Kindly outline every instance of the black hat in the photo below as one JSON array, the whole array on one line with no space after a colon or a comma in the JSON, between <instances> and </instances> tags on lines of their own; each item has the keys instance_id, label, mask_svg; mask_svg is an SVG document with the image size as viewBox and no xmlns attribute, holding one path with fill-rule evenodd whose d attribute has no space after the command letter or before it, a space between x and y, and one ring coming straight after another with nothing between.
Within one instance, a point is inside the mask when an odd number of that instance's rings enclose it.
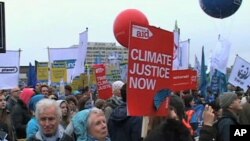
<instances>
[{"instance_id":1,"label":"black hat","mask_svg":"<svg viewBox=\"0 0 250 141\"><path fill-rule=\"evenodd\" d=\"M185 108L183 100L178 96L176 95L171 95L170 97L169 106L173 106L171 107L175 108L177 114L179 118L179 119L183 119L185 116L185 111L184 107Z\"/></svg>"}]
</instances>

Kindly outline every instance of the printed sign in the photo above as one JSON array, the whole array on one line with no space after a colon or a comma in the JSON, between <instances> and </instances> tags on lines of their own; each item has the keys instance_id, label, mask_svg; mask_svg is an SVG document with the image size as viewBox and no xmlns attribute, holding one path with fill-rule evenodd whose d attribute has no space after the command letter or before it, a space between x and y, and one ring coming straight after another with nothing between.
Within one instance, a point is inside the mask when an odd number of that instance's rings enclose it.
<instances>
[{"instance_id":1,"label":"printed sign","mask_svg":"<svg viewBox=\"0 0 250 141\"><path fill-rule=\"evenodd\" d=\"M106 73L105 66L102 64L96 64L95 66L94 64L96 78L97 86L99 97L99 98L103 99L107 99L111 97L112 95L112 89L111 85L108 81L106 77Z\"/></svg>"},{"instance_id":2,"label":"printed sign","mask_svg":"<svg viewBox=\"0 0 250 141\"><path fill-rule=\"evenodd\" d=\"M171 89L171 82L172 60L173 51L174 43L173 33L168 31L151 26L139 25L132 23L130 27L131 33L129 40L129 50L128 73L128 77L127 81L128 85L127 97L128 107L128 111L129 115L136 116L140 116L159 115L164 116L167 114L165 97L161 96L161 101L157 95L158 92L163 92L167 89ZM156 106L154 100L155 99L159 100L162 103L157 102Z\"/></svg>"}]
</instances>

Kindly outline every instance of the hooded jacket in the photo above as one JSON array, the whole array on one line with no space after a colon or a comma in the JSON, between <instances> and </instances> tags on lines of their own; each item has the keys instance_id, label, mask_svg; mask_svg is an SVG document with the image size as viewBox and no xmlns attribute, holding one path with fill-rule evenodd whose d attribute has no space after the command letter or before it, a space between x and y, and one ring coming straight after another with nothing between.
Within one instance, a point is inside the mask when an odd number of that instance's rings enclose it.
<instances>
[{"instance_id":1,"label":"hooded jacket","mask_svg":"<svg viewBox=\"0 0 250 141\"><path fill-rule=\"evenodd\" d=\"M111 141L138 141L142 140L141 137L142 118L143 117L137 117L127 116L127 107L126 103L122 103L122 104L113 110L113 112L112 112L108 122L108 128Z\"/></svg>"}]
</instances>

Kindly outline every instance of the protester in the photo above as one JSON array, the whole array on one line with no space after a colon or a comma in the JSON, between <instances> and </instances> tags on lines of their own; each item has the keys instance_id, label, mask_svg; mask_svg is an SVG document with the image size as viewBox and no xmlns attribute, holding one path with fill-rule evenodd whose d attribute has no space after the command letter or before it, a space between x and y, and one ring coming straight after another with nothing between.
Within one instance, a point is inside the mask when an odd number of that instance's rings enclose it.
<instances>
[{"instance_id":1,"label":"protester","mask_svg":"<svg viewBox=\"0 0 250 141\"><path fill-rule=\"evenodd\" d=\"M11 93L10 97L7 102L7 108L11 113L12 109L17 102L18 98L19 100L19 96L21 92L21 91L19 87L18 87L11 89Z\"/></svg>"},{"instance_id":2,"label":"protester","mask_svg":"<svg viewBox=\"0 0 250 141\"><path fill-rule=\"evenodd\" d=\"M33 96L30 101L28 107L32 115L31 119L28 122L26 129L26 138L28 139L32 136L36 134L36 133L39 129L39 124L37 118L35 116L36 104L41 100L45 98L45 95L41 94L40 94Z\"/></svg>"},{"instance_id":3,"label":"protester","mask_svg":"<svg viewBox=\"0 0 250 141\"><path fill-rule=\"evenodd\" d=\"M182 122L183 119L185 115L184 106L184 104L181 98L175 95L171 95L169 98L169 102L167 118L165 122L160 125L150 132L146 138L145 137L145 141L192 141L192 138L189 130Z\"/></svg>"},{"instance_id":4,"label":"protester","mask_svg":"<svg viewBox=\"0 0 250 141\"><path fill-rule=\"evenodd\" d=\"M112 114L113 108L114 110L117 106L121 105L122 101L121 94L120 90L121 88L124 84L124 82L120 81L116 81L112 83L112 90L113 96L109 99L107 101L107 105L104 110L105 115L107 120L109 119L111 112Z\"/></svg>"},{"instance_id":5,"label":"protester","mask_svg":"<svg viewBox=\"0 0 250 141\"><path fill-rule=\"evenodd\" d=\"M141 136L142 124L142 117L128 116L127 109L127 90L127 86L128 85L124 84L121 89L121 94L122 100L123 102L117 107L113 110L110 116L108 123L109 134L111 139L111 141L140 141L142 140Z\"/></svg>"},{"instance_id":6,"label":"protester","mask_svg":"<svg viewBox=\"0 0 250 141\"><path fill-rule=\"evenodd\" d=\"M219 98L220 107L222 108L222 116L219 120L218 123L217 140L222 141L229 141L230 139L230 125L239 125L238 116L237 116L242 109L242 105L240 104L240 100L235 93L236 92L228 92L221 94Z\"/></svg>"},{"instance_id":7,"label":"protester","mask_svg":"<svg viewBox=\"0 0 250 141\"><path fill-rule=\"evenodd\" d=\"M70 95L68 96L67 96L65 100L67 101L70 113L71 119L78 111L78 101L74 95Z\"/></svg>"},{"instance_id":8,"label":"protester","mask_svg":"<svg viewBox=\"0 0 250 141\"><path fill-rule=\"evenodd\" d=\"M64 133L64 129L63 128L60 124L60 120L62 116L62 113L60 108L57 104L55 100L47 99L43 99L37 103L36 108L35 115L38 120L39 126L39 131L34 135L30 138L27 140L30 141L73 141L73 138L70 136Z\"/></svg>"},{"instance_id":9,"label":"protester","mask_svg":"<svg viewBox=\"0 0 250 141\"><path fill-rule=\"evenodd\" d=\"M28 109L27 104L26 106L25 101L26 103L30 102L26 100L29 100L31 98L34 93L32 89L30 89L30 91L25 88L25 89L20 95L20 99L17 99L17 102L12 109L11 113L11 117L13 124L15 128L17 138L20 139L25 139L26 137L26 129L28 121L31 119L31 114L29 110Z\"/></svg>"},{"instance_id":10,"label":"protester","mask_svg":"<svg viewBox=\"0 0 250 141\"><path fill-rule=\"evenodd\" d=\"M66 128L70 122L70 112L68 107L68 103L64 100L58 100L56 101L61 110L62 114L62 118L60 123L63 127L65 130Z\"/></svg>"},{"instance_id":11,"label":"protester","mask_svg":"<svg viewBox=\"0 0 250 141\"><path fill-rule=\"evenodd\" d=\"M108 132L105 115L104 115L103 111L99 109L94 107L95 108L87 109L83 110L79 112L72 118L72 122L74 130L75 136L76 134L77 141L110 141L110 139L108 137Z\"/></svg>"},{"instance_id":12,"label":"protester","mask_svg":"<svg viewBox=\"0 0 250 141\"><path fill-rule=\"evenodd\" d=\"M42 94L48 97L49 93L49 86L47 85L41 85L40 88L41 95Z\"/></svg>"},{"instance_id":13,"label":"protester","mask_svg":"<svg viewBox=\"0 0 250 141\"><path fill-rule=\"evenodd\" d=\"M242 105L243 108L239 115L239 119L240 123L246 125L250 125L250 96L248 92L246 96L245 95L246 102L243 104Z\"/></svg>"},{"instance_id":14,"label":"protester","mask_svg":"<svg viewBox=\"0 0 250 141\"><path fill-rule=\"evenodd\" d=\"M72 94L72 87L70 85L66 85L64 86L65 92L65 96L73 95Z\"/></svg>"},{"instance_id":15,"label":"protester","mask_svg":"<svg viewBox=\"0 0 250 141\"><path fill-rule=\"evenodd\" d=\"M7 108L6 105L5 95L2 93L0 93L0 140L3 141L7 140L8 141L15 141L16 139L14 128Z\"/></svg>"}]
</instances>

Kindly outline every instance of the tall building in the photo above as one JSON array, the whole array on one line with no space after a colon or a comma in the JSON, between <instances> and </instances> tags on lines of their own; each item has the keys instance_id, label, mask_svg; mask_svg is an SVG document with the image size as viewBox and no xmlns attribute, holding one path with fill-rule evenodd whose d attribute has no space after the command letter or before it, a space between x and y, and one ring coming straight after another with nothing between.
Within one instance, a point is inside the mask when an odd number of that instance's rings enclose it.
<instances>
[{"instance_id":1,"label":"tall building","mask_svg":"<svg viewBox=\"0 0 250 141\"><path fill-rule=\"evenodd\" d=\"M116 62L121 63L127 63L128 61L128 49L124 47L120 46L117 46L116 43L108 42L88 42L88 45L86 59L85 63L88 64L93 64L108 63L116 61Z\"/></svg>"}]
</instances>

